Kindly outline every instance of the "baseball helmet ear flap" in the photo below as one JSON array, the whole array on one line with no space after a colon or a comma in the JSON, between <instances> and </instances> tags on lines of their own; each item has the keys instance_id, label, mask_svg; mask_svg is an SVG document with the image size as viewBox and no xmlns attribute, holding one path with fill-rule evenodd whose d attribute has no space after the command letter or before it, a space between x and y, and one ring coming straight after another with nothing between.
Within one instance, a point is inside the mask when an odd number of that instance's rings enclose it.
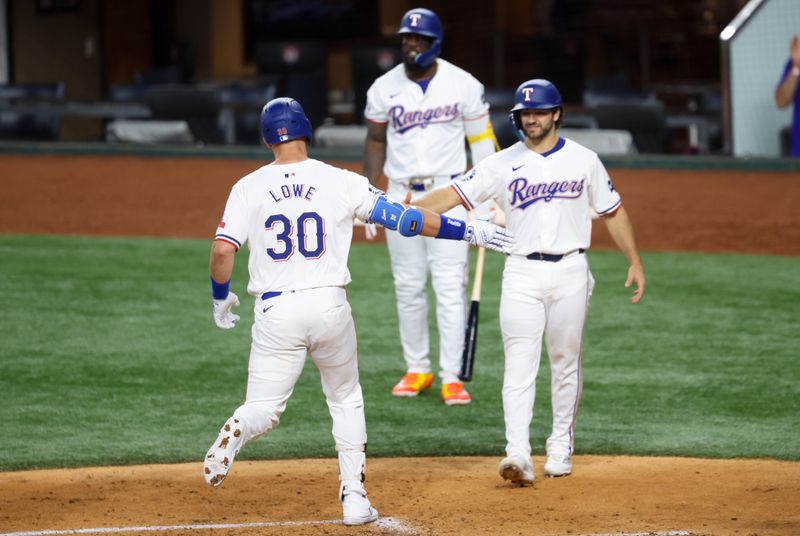
<instances>
[{"instance_id":1,"label":"baseball helmet ear flap","mask_svg":"<svg viewBox=\"0 0 800 536\"><path fill-rule=\"evenodd\" d=\"M309 143L312 139L312 131L310 122L299 102L291 98L281 97L269 101L261 111L261 133L267 144L274 145L305 137Z\"/></svg>"},{"instance_id":2,"label":"baseball helmet ear flap","mask_svg":"<svg viewBox=\"0 0 800 536\"><path fill-rule=\"evenodd\" d=\"M509 119L516 134L519 139L524 142L525 136L520 119L520 111L526 109L532 109L549 110L559 108L563 109L563 102L560 94L556 86L549 81L544 79L532 79L521 84L516 90L514 100L514 105L509 114Z\"/></svg>"},{"instance_id":3,"label":"baseball helmet ear flap","mask_svg":"<svg viewBox=\"0 0 800 536\"><path fill-rule=\"evenodd\" d=\"M427 67L433 64L433 63L440 54L443 38L442 26L437 14L428 9L422 8L416 8L409 11L403 16L398 34L416 34L425 36L434 39L430 47L424 52L418 55L415 59L415 63L422 67Z\"/></svg>"}]
</instances>

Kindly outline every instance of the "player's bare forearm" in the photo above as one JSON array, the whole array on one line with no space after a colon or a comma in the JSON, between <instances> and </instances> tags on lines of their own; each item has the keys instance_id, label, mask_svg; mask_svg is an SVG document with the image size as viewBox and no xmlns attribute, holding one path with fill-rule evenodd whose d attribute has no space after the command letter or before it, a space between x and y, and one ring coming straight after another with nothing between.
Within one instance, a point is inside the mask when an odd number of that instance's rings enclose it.
<instances>
[{"instance_id":1,"label":"player's bare forearm","mask_svg":"<svg viewBox=\"0 0 800 536\"><path fill-rule=\"evenodd\" d=\"M385 161L386 143L367 140L365 144L364 163L363 162L364 174L373 185L377 184L379 178Z\"/></svg>"},{"instance_id":2,"label":"player's bare forearm","mask_svg":"<svg viewBox=\"0 0 800 536\"><path fill-rule=\"evenodd\" d=\"M364 175L367 177L371 184L375 185L380 177L385 162L387 145L386 136L386 124L377 123L368 121L367 128L368 128L367 137L365 141L363 168Z\"/></svg>"},{"instance_id":3,"label":"player's bare forearm","mask_svg":"<svg viewBox=\"0 0 800 536\"><path fill-rule=\"evenodd\" d=\"M637 303L642 299L645 289L645 275L643 266L636 246L633 228L631 221L624 207L620 206L618 210L611 215L604 219L611 237L629 261L630 265L626 281L625 286L630 287L634 282L636 285L632 299L632 303Z\"/></svg>"},{"instance_id":4,"label":"player's bare forearm","mask_svg":"<svg viewBox=\"0 0 800 536\"><path fill-rule=\"evenodd\" d=\"M793 102L794 96L797 90L798 82L798 77L790 73L789 73L781 84L776 89L775 94L775 98L777 106L782 109L788 106Z\"/></svg>"},{"instance_id":5,"label":"player's bare forearm","mask_svg":"<svg viewBox=\"0 0 800 536\"><path fill-rule=\"evenodd\" d=\"M461 203L461 199L451 185L447 184L436 188L422 197L414 201L414 206L434 212L438 214L441 214ZM410 193L406 200L406 204L409 204L410 198Z\"/></svg>"},{"instance_id":6,"label":"player's bare forearm","mask_svg":"<svg viewBox=\"0 0 800 536\"><path fill-rule=\"evenodd\" d=\"M212 244L210 259L210 273L213 279L219 283L223 283L230 280L233 272L234 262L234 258L236 250L232 244L219 240L215 240Z\"/></svg>"},{"instance_id":7,"label":"player's bare forearm","mask_svg":"<svg viewBox=\"0 0 800 536\"><path fill-rule=\"evenodd\" d=\"M797 90L798 80L797 69L800 68L800 40L797 35L794 35L790 44L790 54L791 62L790 71L776 89L775 94L776 105L781 109L786 107L793 102L794 97Z\"/></svg>"}]
</instances>

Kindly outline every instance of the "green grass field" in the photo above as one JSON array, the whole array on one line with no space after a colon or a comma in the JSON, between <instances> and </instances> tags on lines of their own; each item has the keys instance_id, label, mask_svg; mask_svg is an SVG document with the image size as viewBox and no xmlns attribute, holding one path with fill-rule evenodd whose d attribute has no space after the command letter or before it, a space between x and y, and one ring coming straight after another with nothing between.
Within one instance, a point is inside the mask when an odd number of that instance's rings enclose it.
<instances>
[{"instance_id":1,"label":"green grass field","mask_svg":"<svg viewBox=\"0 0 800 536\"><path fill-rule=\"evenodd\" d=\"M0 293L3 297L0 318L2 369L0 375L1 469L187 461L200 460L225 419L243 399L253 302L245 294L246 261L240 252L232 289L243 298L242 325L229 332L215 328L211 317L207 266L208 240L128 239L0 235ZM713 457L769 457L800 460L800 377L797 346L800 321L800 258L740 255L644 254L649 281L645 302L633 307L623 286L626 260L617 252L591 252L590 261L597 283L590 311L584 366L584 394L576 434L576 452ZM445 407L436 390L415 399L394 399L389 390L403 372L388 255L383 245L356 244L349 259L354 281L348 288L359 333L361 379L365 394L370 456L483 454L502 456L504 443L500 393L503 359L497 316L502 256L487 253L475 378L469 387L475 401L468 407ZM330 418L319 387L319 376L310 359L278 428L266 438L247 446L240 458L334 457ZM549 430L549 370L543 360L532 432L535 453L541 453Z\"/></svg>"}]
</instances>

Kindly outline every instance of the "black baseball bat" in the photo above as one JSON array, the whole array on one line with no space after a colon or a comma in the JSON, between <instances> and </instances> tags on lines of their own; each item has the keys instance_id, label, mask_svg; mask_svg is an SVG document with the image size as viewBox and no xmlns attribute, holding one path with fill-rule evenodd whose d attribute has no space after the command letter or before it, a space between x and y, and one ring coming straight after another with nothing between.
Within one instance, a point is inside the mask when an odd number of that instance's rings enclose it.
<instances>
[{"instance_id":1,"label":"black baseball bat","mask_svg":"<svg viewBox=\"0 0 800 536\"><path fill-rule=\"evenodd\" d=\"M483 271L485 248L479 248L476 262L470 308L465 333L465 340L459 379L464 382L468 382L472 380L476 349L479 313L481 286Z\"/></svg>"}]
</instances>

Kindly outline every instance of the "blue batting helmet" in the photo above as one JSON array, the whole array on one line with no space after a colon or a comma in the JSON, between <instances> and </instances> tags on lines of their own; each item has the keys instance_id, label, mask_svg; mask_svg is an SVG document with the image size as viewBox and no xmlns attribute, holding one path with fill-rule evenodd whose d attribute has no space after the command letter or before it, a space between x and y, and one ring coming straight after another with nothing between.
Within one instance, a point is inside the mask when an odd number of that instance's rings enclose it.
<instances>
[{"instance_id":1,"label":"blue batting helmet","mask_svg":"<svg viewBox=\"0 0 800 536\"><path fill-rule=\"evenodd\" d=\"M424 8L416 8L409 11L403 16L398 34L416 34L432 38L433 41L429 49L415 57L415 62L422 67L427 67L431 65L440 54L443 38L442 25L437 15L431 10Z\"/></svg>"},{"instance_id":2,"label":"blue batting helmet","mask_svg":"<svg viewBox=\"0 0 800 536\"><path fill-rule=\"evenodd\" d=\"M281 97L269 101L261 111L261 132L264 139L269 145L273 145L286 142L300 138L306 138L310 143L312 138L311 124L299 102L291 98Z\"/></svg>"},{"instance_id":3,"label":"blue batting helmet","mask_svg":"<svg viewBox=\"0 0 800 536\"><path fill-rule=\"evenodd\" d=\"M514 107L510 110L509 119L515 132L520 140L524 141L525 137L520 120L520 110L529 109L549 110L559 108L563 108L563 102L560 94L556 86L549 81L544 79L532 79L523 83L517 88L514 98Z\"/></svg>"}]
</instances>

